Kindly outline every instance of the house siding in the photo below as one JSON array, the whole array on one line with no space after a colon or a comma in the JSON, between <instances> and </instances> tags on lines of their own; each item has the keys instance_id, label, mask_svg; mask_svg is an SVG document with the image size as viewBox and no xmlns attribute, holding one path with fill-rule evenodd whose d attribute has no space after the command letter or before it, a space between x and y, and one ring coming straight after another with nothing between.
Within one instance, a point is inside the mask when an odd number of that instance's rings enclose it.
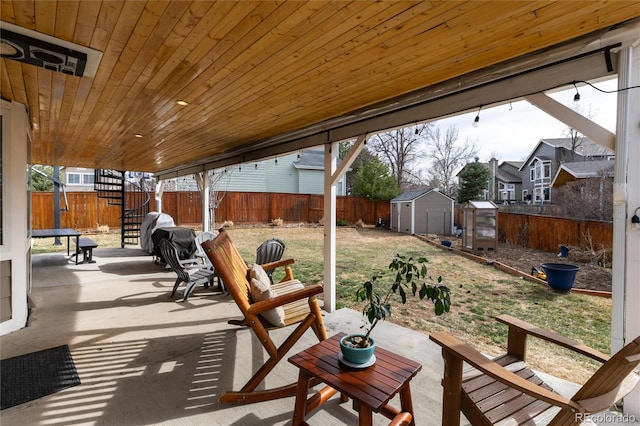
<instances>
[{"instance_id":1,"label":"house siding","mask_svg":"<svg viewBox=\"0 0 640 426\"><path fill-rule=\"evenodd\" d=\"M298 175L298 181L299 185L298 192L304 194L324 194L324 179L319 175L317 170L311 170L297 169ZM342 193L337 195L343 195Z\"/></svg>"},{"instance_id":2,"label":"house siding","mask_svg":"<svg viewBox=\"0 0 640 426\"><path fill-rule=\"evenodd\" d=\"M266 161L266 175L265 177L267 192L284 193L297 193L298 191L297 177L298 177L297 171L293 165L293 161L297 160L297 153L278 157L277 158L277 164L275 159Z\"/></svg>"},{"instance_id":3,"label":"house siding","mask_svg":"<svg viewBox=\"0 0 640 426\"><path fill-rule=\"evenodd\" d=\"M212 179L215 183L214 186L215 190L220 191L245 192L266 192L266 163L258 163L254 164L246 164L242 166L238 166L228 167L226 173L223 168L215 171Z\"/></svg>"}]
</instances>

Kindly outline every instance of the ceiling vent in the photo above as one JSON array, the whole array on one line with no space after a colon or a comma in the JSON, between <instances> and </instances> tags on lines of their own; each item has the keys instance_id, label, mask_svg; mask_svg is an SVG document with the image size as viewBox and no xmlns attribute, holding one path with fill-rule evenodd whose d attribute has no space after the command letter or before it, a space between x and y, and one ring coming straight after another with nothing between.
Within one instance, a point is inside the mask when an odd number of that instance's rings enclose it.
<instances>
[{"instance_id":1,"label":"ceiling vent","mask_svg":"<svg viewBox=\"0 0 640 426\"><path fill-rule=\"evenodd\" d=\"M80 77L85 76L95 76L102 54L101 52L40 33L7 23L2 21L0 31L0 57L33 65L50 70Z\"/></svg>"}]
</instances>

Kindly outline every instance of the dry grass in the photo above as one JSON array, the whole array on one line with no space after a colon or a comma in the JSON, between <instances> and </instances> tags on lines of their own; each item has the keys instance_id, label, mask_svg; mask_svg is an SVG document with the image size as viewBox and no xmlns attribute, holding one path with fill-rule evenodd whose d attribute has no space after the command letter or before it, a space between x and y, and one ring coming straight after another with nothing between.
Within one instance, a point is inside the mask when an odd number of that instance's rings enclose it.
<instances>
[{"instance_id":1,"label":"dry grass","mask_svg":"<svg viewBox=\"0 0 640 426\"><path fill-rule=\"evenodd\" d=\"M339 227L336 231L337 261L336 266L338 307L347 307L360 311L362 306L355 302L354 289L374 273L385 272L395 253L429 258L430 274L434 277L440 275L451 290L452 306L451 312L436 318L429 302L411 300L405 305L393 304L391 322L426 333L444 329L487 354L494 355L503 351L506 343L506 327L497 323L493 318L499 314L506 313L556 331L604 352L609 353L611 309L611 300L576 294L558 294L537 284L533 284L433 246L411 236L373 228L351 227ZM322 252L324 228L319 226L286 224L278 227L267 226L257 227L235 226L228 231L242 255L251 263L255 258L255 249L267 238L278 237L286 243L285 257L295 257L294 274L304 282L321 283L323 278L323 259ZM532 338L529 359L534 368L583 384L598 365L567 351L545 344ZM98 234L90 236L103 247L119 247L119 234ZM34 250L47 250L54 246L40 247L50 240L34 240ZM66 250L65 244L57 249Z\"/></svg>"}]
</instances>

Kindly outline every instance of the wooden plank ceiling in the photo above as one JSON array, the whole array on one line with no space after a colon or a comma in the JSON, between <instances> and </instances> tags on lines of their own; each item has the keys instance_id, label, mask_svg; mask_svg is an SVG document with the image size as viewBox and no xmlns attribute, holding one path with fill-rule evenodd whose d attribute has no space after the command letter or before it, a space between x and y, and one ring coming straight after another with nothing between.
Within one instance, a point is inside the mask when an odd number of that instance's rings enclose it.
<instances>
[{"instance_id":1,"label":"wooden plank ceiling","mask_svg":"<svg viewBox=\"0 0 640 426\"><path fill-rule=\"evenodd\" d=\"M468 73L588 34L640 16L638 1L460 1L377 2L371 1L52 1L24 1L2 0L0 20L103 52L95 77L76 77L1 58L1 97L28 105L33 132L32 163L157 172L221 155L257 142L306 127ZM177 105L178 100L189 102L186 106Z\"/></svg>"}]
</instances>

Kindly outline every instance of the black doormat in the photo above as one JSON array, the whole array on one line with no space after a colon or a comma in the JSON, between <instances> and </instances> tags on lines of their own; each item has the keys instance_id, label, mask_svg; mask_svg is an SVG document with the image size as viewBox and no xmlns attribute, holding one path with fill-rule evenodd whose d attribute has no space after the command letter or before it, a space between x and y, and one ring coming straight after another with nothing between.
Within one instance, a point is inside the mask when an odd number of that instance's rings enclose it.
<instances>
[{"instance_id":1,"label":"black doormat","mask_svg":"<svg viewBox=\"0 0 640 426\"><path fill-rule=\"evenodd\" d=\"M1 391L0 398L0 409L4 409L43 397L67 388L78 385L80 381L74 363L67 345L56 347L7 359L1 360L0 365L1 369L0 374Z\"/></svg>"}]
</instances>

